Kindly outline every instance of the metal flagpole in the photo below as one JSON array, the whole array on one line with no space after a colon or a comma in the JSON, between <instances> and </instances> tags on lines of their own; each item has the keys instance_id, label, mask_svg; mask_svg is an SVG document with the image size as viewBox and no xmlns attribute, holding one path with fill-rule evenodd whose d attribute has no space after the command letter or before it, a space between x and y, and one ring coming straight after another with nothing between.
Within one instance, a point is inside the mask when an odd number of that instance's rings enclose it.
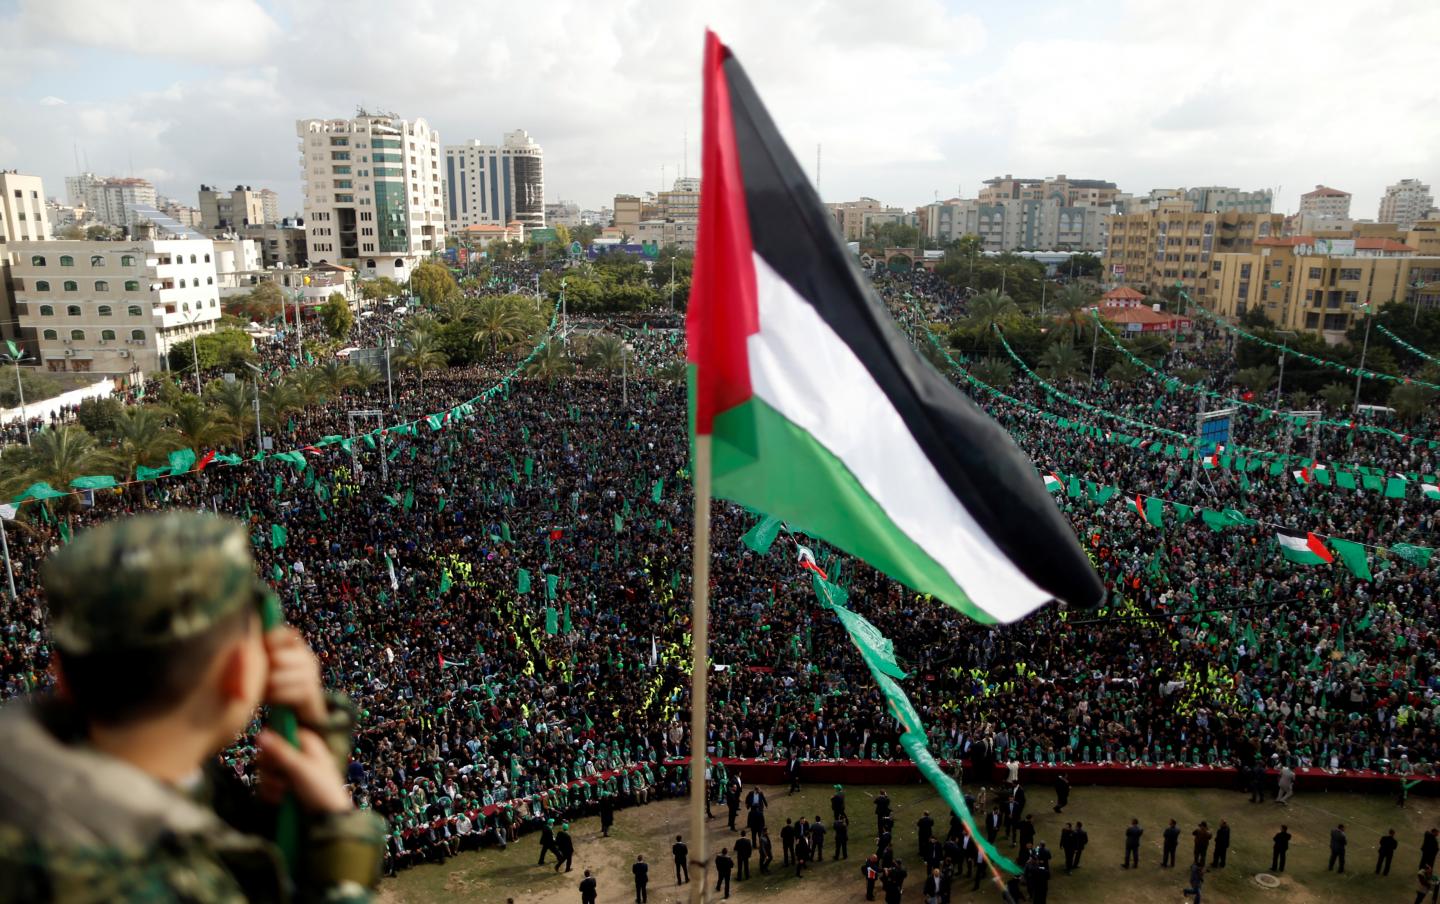
<instances>
[{"instance_id":1,"label":"metal flagpole","mask_svg":"<svg viewBox=\"0 0 1440 904\"><path fill-rule=\"evenodd\" d=\"M707 792L705 777L707 762L706 740L708 723L708 637L709 551L712 437L707 434L696 434L694 453L694 535L692 547L692 651L690 769L690 835L689 844L690 866L699 873L691 876L691 904L703 904L708 883L708 858L706 842L705 796Z\"/></svg>"},{"instance_id":2,"label":"metal flagpole","mask_svg":"<svg viewBox=\"0 0 1440 904\"><path fill-rule=\"evenodd\" d=\"M12 602L18 600L16 590L8 544L7 532L4 526L4 517L0 515L0 546L3 550L9 594Z\"/></svg>"}]
</instances>

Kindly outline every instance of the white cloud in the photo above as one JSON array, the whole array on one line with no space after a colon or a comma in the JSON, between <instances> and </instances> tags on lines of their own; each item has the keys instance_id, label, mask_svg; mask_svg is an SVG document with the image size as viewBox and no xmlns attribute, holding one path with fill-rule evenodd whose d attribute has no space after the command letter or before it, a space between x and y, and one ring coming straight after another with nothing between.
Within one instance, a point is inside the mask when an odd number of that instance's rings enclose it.
<instances>
[{"instance_id":1,"label":"white cloud","mask_svg":"<svg viewBox=\"0 0 1440 904\"><path fill-rule=\"evenodd\" d=\"M162 191L190 201L199 183L273 185L291 210L300 202L293 120L350 114L358 103L428 120L447 141L498 140L505 130L525 127L546 149L547 195L600 205L616 192L653 190L680 168L688 129L690 174L698 173L701 39L710 26L735 50L806 171L813 171L817 142L824 146L823 194L836 199L866 194L905 206L976 189L982 178L1003 173L1109 178L1133 193L1164 185L1229 184L1249 188L1284 185L1282 203L1320 181L1355 192L1355 213L1371 217L1382 185L1409 175L1440 182L1440 85L1421 76L1440 22L1440 4L1212 0L1201 15L1183 5L1117 0L1075 11L1060 0L1038 10L1018 4L968 14L946 0L746 0L701 5L551 0L521 4L290 0L181 0L159 7L137 0L28 0L12 22L0 22L0 113L9 133L28 136L3 162L45 175L51 192L59 192L76 142L98 171L156 171ZM99 78L93 96L70 78L93 48L122 53L130 91ZM204 62L200 76L167 77L170 61ZM64 95L64 105L45 106L46 95ZM29 100L16 94L31 79Z\"/></svg>"},{"instance_id":2,"label":"white cloud","mask_svg":"<svg viewBox=\"0 0 1440 904\"><path fill-rule=\"evenodd\" d=\"M42 106L61 106L67 103L64 99L52 95L48 95L40 99L38 103Z\"/></svg>"},{"instance_id":3,"label":"white cloud","mask_svg":"<svg viewBox=\"0 0 1440 904\"><path fill-rule=\"evenodd\" d=\"M141 55L222 64L244 64L258 61L273 45L280 33L277 25L254 0L123 0L23 0L20 26L31 40L119 51Z\"/></svg>"}]
</instances>

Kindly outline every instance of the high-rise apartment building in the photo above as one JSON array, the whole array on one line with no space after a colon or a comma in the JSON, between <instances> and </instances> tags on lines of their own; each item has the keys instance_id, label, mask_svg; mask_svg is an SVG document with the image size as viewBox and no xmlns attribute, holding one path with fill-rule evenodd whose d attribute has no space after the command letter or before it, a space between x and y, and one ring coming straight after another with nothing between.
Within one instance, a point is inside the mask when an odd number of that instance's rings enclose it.
<instances>
[{"instance_id":1,"label":"high-rise apartment building","mask_svg":"<svg viewBox=\"0 0 1440 904\"><path fill-rule=\"evenodd\" d=\"M262 214L263 218L261 222L268 223L278 223L281 219L278 193L268 188L261 188L258 193L260 197Z\"/></svg>"},{"instance_id":2,"label":"high-rise apartment building","mask_svg":"<svg viewBox=\"0 0 1440 904\"><path fill-rule=\"evenodd\" d=\"M221 316L214 243L204 239L168 239L136 242L47 241L27 243L23 249L12 249L13 280L20 331L30 348L37 349L43 367L48 370L124 374L136 367L147 372L163 368L162 360L172 346L198 334L213 331Z\"/></svg>"},{"instance_id":3,"label":"high-rise apartment building","mask_svg":"<svg viewBox=\"0 0 1440 904\"><path fill-rule=\"evenodd\" d=\"M519 221L526 229L546 226L545 214L542 148L522 129L505 133L502 145L486 145L477 140L445 147L445 199L447 226L453 232L470 225L504 226Z\"/></svg>"},{"instance_id":4,"label":"high-rise apartment building","mask_svg":"<svg viewBox=\"0 0 1440 904\"><path fill-rule=\"evenodd\" d=\"M1238 188L1221 186L1201 186L1184 189L1184 198L1191 202L1195 211L1205 213L1219 213L1234 212L1260 214L1271 213L1273 203L1273 193L1269 190L1243 191Z\"/></svg>"},{"instance_id":5,"label":"high-rise apartment building","mask_svg":"<svg viewBox=\"0 0 1440 904\"><path fill-rule=\"evenodd\" d=\"M362 110L352 119L306 119L296 123L301 153L308 254L311 262L351 262L364 277L386 276L404 280L418 261L444 249L446 232L439 136L423 119L406 120L389 113L372 114Z\"/></svg>"},{"instance_id":6,"label":"high-rise apartment building","mask_svg":"<svg viewBox=\"0 0 1440 904\"><path fill-rule=\"evenodd\" d=\"M1379 206L1378 221L1382 223L1395 223L1402 229L1408 229L1417 222L1428 218L1435 207L1434 199L1428 185L1422 183L1417 179L1403 179L1398 183L1388 186Z\"/></svg>"},{"instance_id":7,"label":"high-rise apartment building","mask_svg":"<svg viewBox=\"0 0 1440 904\"><path fill-rule=\"evenodd\" d=\"M564 226L568 228L574 228L582 225L582 211L578 204L573 201L563 200L545 205L545 219L548 226Z\"/></svg>"},{"instance_id":8,"label":"high-rise apartment building","mask_svg":"<svg viewBox=\"0 0 1440 904\"><path fill-rule=\"evenodd\" d=\"M248 186L238 185L229 193L206 185L201 185L198 195L198 202L203 228L210 230L237 230L247 225L271 222L267 217L265 190L257 191ZM272 206L278 207L272 191Z\"/></svg>"},{"instance_id":9,"label":"high-rise apartment building","mask_svg":"<svg viewBox=\"0 0 1440 904\"><path fill-rule=\"evenodd\" d=\"M1249 252L1257 240L1281 235L1284 217L1274 213L1207 212L1195 211L1191 201L1162 203L1157 209L1111 216L1108 222L1108 238L1102 260L1107 281L1156 291L1179 284L1196 300L1207 301L1212 289L1210 273L1213 255L1224 252Z\"/></svg>"},{"instance_id":10,"label":"high-rise apartment building","mask_svg":"<svg viewBox=\"0 0 1440 904\"><path fill-rule=\"evenodd\" d=\"M104 224L129 228L134 226L144 218L137 215L133 209L138 206L156 208L158 199L155 188L149 181L137 178L100 178L91 173L66 178L67 195L72 205L85 207L91 219Z\"/></svg>"},{"instance_id":11,"label":"high-rise apartment building","mask_svg":"<svg viewBox=\"0 0 1440 904\"><path fill-rule=\"evenodd\" d=\"M826 204L835 220L839 232L846 241L860 241L867 233L872 225L881 225L888 222L901 222L909 215L903 208L886 206L874 198L862 197L854 201L830 203Z\"/></svg>"}]
</instances>

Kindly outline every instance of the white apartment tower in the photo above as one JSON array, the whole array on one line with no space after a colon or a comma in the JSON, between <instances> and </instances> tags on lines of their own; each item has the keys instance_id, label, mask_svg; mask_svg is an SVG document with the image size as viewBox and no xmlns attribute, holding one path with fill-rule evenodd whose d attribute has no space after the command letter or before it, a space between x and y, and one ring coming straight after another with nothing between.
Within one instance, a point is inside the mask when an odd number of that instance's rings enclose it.
<instances>
[{"instance_id":1,"label":"white apartment tower","mask_svg":"<svg viewBox=\"0 0 1440 904\"><path fill-rule=\"evenodd\" d=\"M0 259L7 243L33 241L47 241L53 238L42 180L39 176L25 175L12 170L0 171Z\"/></svg>"},{"instance_id":2,"label":"white apartment tower","mask_svg":"<svg viewBox=\"0 0 1440 904\"><path fill-rule=\"evenodd\" d=\"M1395 223L1402 229L1409 229L1418 221L1426 218L1434 207L1434 202L1429 186L1422 183L1417 179L1403 179L1398 183L1388 186L1379 206L1378 221L1382 223Z\"/></svg>"},{"instance_id":3,"label":"white apartment tower","mask_svg":"<svg viewBox=\"0 0 1440 904\"><path fill-rule=\"evenodd\" d=\"M545 214L542 148L522 129L505 133L502 145L484 145L477 140L445 147L446 217L448 230L454 232L471 225L505 226L517 220L528 229L546 226Z\"/></svg>"},{"instance_id":4,"label":"white apartment tower","mask_svg":"<svg viewBox=\"0 0 1440 904\"><path fill-rule=\"evenodd\" d=\"M406 120L389 113L371 114L362 110L353 119L303 119L296 124L300 143L308 251L311 263L353 263L364 277L388 276L404 281L419 260L444 249L446 231L442 192L439 134L422 119Z\"/></svg>"}]
</instances>

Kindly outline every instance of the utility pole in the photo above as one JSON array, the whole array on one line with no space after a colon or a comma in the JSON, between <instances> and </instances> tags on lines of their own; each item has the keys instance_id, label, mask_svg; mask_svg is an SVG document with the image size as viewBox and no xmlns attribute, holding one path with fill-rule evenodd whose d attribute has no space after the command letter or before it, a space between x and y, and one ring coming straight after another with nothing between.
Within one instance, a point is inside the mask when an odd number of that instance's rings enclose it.
<instances>
[{"instance_id":1,"label":"utility pole","mask_svg":"<svg viewBox=\"0 0 1440 904\"><path fill-rule=\"evenodd\" d=\"M297 290L295 295L296 321L296 356L297 368L303 360L303 330L301 316L301 290Z\"/></svg>"},{"instance_id":2,"label":"utility pole","mask_svg":"<svg viewBox=\"0 0 1440 904\"><path fill-rule=\"evenodd\" d=\"M256 453L260 453L263 442L261 427L260 405L259 400L258 379L262 370L257 366L248 362L243 362L252 372L253 400L255 418L256 438Z\"/></svg>"},{"instance_id":3,"label":"utility pole","mask_svg":"<svg viewBox=\"0 0 1440 904\"><path fill-rule=\"evenodd\" d=\"M9 594L12 602L18 600L13 572L13 568L8 547L8 539L4 524L5 518L0 515L0 546L3 550Z\"/></svg>"},{"instance_id":4,"label":"utility pole","mask_svg":"<svg viewBox=\"0 0 1440 904\"><path fill-rule=\"evenodd\" d=\"M670 261L669 303L669 307L672 312L675 310L674 300L675 282L675 259L673 254Z\"/></svg>"},{"instance_id":5,"label":"utility pole","mask_svg":"<svg viewBox=\"0 0 1440 904\"><path fill-rule=\"evenodd\" d=\"M1090 366L1090 381L1093 385L1094 380L1096 357L1096 352L1098 348L1098 339L1099 325L1098 314L1094 314L1095 318L1092 345L1092 356Z\"/></svg>"},{"instance_id":6,"label":"utility pole","mask_svg":"<svg viewBox=\"0 0 1440 904\"><path fill-rule=\"evenodd\" d=\"M1423 279L1418 278L1410 285L1414 292L1415 300L1412 319L1412 326L1418 324L1418 314L1420 306L1420 290L1427 285Z\"/></svg>"},{"instance_id":7,"label":"utility pole","mask_svg":"<svg viewBox=\"0 0 1440 904\"><path fill-rule=\"evenodd\" d=\"M1360 308L1366 315L1366 327L1359 368L1357 368L1354 407L1354 411L1358 414L1361 387L1366 355L1368 351L1368 340L1373 317L1370 312L1368 298L1367 303Z\"/></svg>"},{"instance_id":8,"label":"utility pole","mask_svg":"<svg viewBox=\"0 0 1440 904\"><path fill-rule=\"evenodd\" d=\"M31 441L21 376L20 366L21 360L28 360L13 342L8 342L7 346L9 351L9 357L15 368L15 372L18 398L22 414L22 427L26 445L30 445Z\"/></svg>"}]
</instances>

